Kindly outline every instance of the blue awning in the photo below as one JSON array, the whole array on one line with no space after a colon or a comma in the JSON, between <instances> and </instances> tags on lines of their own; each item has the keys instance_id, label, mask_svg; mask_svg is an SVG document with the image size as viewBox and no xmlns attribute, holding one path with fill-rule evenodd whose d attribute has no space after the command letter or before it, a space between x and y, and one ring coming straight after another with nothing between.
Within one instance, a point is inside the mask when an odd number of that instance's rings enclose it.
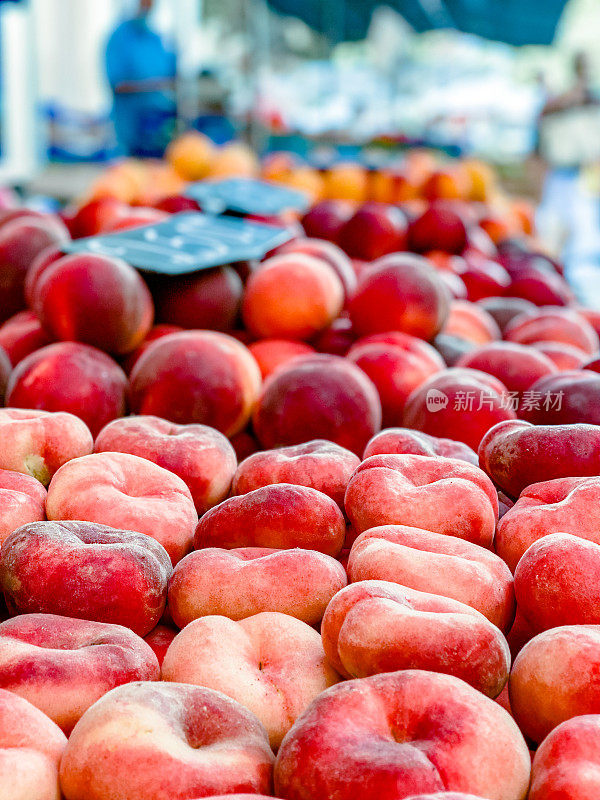
<instances>
[{"instance_id":1,"label":"blue awning","mask_svg":"<svg viewBox=\"0 0 600 800\"><path fill-rule=\"evenodd\" d=\"M334 41L359 40L365 37L373 11L380 5L391 7L400 13L414 29L420 32L438 28L451 28L514 45L547 45L552 43L555 31L567 0L388 0L384 2L369 0L267 0L272 8L284 14L299 17L312 28L327 35Z\"/></svg>"}]
</instances>

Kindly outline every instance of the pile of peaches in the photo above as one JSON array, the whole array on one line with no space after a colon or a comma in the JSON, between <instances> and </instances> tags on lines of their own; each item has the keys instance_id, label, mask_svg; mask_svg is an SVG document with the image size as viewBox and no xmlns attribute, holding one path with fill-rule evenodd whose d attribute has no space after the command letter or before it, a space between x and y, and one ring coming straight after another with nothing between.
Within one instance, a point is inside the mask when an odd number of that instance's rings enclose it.
<instances>
[{"instance_id":1,"label":"pile of peaches","mask_svg":"<svg viewBox=\"0 0 600 800\"><path fill-rule=\"evenodd\" d=\"M66 239L134 226L190 206L183 194L161 199L161 208L133 208L116 197L97 197L61 218L19 208L0 216L0 528L0 799L5 800L197 800L201 798L326 800L598 800L600 792L600 314L578 303L556 263L536 242L527 216L440 194L414 204L322 199L300 220L285 219L291 239L262 261L231 264L181 277L150 276L119 260L91 254L63 254Z\"/></svg>"}]
</instances>

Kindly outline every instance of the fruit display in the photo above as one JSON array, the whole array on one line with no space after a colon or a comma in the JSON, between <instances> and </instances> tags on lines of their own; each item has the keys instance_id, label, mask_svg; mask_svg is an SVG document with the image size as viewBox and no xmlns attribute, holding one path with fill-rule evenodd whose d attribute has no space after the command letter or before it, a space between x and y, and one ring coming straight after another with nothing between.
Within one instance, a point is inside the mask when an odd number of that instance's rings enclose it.
<instances>
[{"instance_id":1,"label":"fruit display","mask_svg":"<svg viewBox=\"0 0 600 800\"><path fill-rule=\"evenodd\" d=\"M107 169L77 205L54 215L17 207L0 214L0 563L0 800L596 800L600 795L600 417L600 313L577 301L558 262L535 237L532 208L504 193L488 166L471 160L442 160L417 150L375 169L339 162L319 170L284 152L259 160L246 145L217 146L190 132L171 143L164 162L124 161ZM245 216L284 235L263 257L249 257L179 274L84 246L163 227L201 207L189 194L189 184L226 178L260 179L308 194L307 209Z\"/></svg>"}]
</instances>

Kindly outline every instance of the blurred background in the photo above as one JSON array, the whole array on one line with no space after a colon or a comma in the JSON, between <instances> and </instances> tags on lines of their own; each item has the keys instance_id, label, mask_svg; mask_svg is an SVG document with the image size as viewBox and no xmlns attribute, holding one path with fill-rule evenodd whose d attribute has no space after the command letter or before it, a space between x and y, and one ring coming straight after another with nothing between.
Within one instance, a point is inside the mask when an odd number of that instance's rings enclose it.
<instances>
[{"instance_id":1,"label":"blurred background","mask_svg":"<svg viewBox=\"0 0 600 800\"><path fill-rule=\"evenodd\" d=\"M262 177L285 180L317 198L337 193L342 199L361 200L360 180L324 188L322 173L336 164L355 165L367 172L404 164L406 153L434 154L435 159L469 158L492 165L504 190L538 203L537 224L540 237L584 283L600 263L600 49L600 4L595 0L363 0L101 0L0 0L0 183L17 188L33 206L72 203L106 180L108 166L125 158L160 159L170 141L192 128L204 134L220 148L232 141L246 143L228 149L214 175L257 173L255 157L262 158ZM204 178L209 170L187 171L183 166L184 179ZM177 193L172 185L162 187L164 194ZM152 179L169 181L163 172Z\"/></svg>"}]
</instances>

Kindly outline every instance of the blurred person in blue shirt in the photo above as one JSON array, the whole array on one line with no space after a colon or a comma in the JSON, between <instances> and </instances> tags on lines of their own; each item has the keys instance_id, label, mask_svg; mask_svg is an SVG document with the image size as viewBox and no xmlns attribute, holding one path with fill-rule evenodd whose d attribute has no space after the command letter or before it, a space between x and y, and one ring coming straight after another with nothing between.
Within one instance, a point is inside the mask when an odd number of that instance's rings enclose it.
<instances>
[{"instance_id":1,"label":"blurred person in blue shirt","mask_svg":"<svg viewBox=\"0 0 600 800\"><path fill-rule=\"evenodd\" d=\"M108 79L113 93L113 120L120 151L124 155L140 157L160 157L173 134L176 116L175 84L176 72L176 54L165 42L159 33L152 29L149 19L154 4L154 0L140 0L137 12L134 17L121 23L112 34L106 47L106 67Z\"/></svg>"}]
</instances>

